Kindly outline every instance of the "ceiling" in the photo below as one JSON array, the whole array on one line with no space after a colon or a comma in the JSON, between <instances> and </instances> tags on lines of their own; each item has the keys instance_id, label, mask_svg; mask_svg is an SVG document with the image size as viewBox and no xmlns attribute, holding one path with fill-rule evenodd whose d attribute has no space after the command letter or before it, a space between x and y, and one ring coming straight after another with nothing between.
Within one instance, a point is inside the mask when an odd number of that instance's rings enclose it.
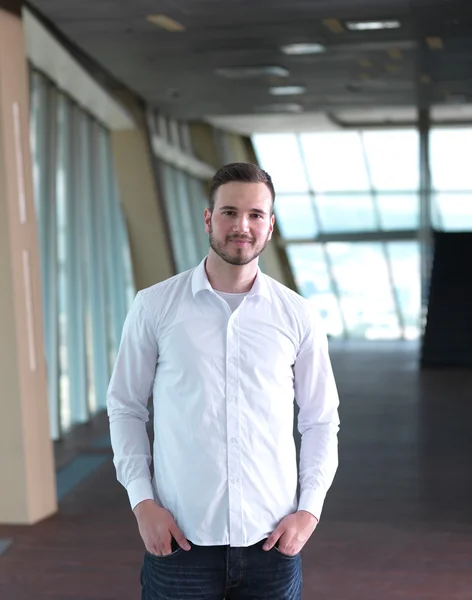
<instances>
[{"instance_id":1,"label":"ceiling","mask_svg":"<svg viewBox=\"0 0 472 600\"><path fill-rule=\"evenodd\" d=\"M157 108L174 117L191 120L212 117L228 121L227 115L254 116L265 113L269 123L274 113L283 113L292 108L283 105L296 103L304 113L328 113L332 117L353 110L365 115L380 107L392 107L401 113L405 108L415 106L467 104L472 101L472 1L446 0L89 0L34 0L31 5L73 43L75 53L98 78L115 87L126 86ZM259 77L249 80L228 80L216 74L215 68L265 65L285 67L289 72L289 77ZM399 19L401 28L375 31L346 31L345 21ZM326 52L314 55L290 56L281 53L281 45L299 42L317 42L326 46ZM164 14L185 26L185 31L171 33L147 21L146 16ZM269 87L276 85L303 85L307 92L300 96L275 97L269 94ZM426 40L430 37L441 38L443 49L431 49ZM336 33L326 23L326 19L337 19L341 24L342 32Z\"/></svg>"}]
</instances>

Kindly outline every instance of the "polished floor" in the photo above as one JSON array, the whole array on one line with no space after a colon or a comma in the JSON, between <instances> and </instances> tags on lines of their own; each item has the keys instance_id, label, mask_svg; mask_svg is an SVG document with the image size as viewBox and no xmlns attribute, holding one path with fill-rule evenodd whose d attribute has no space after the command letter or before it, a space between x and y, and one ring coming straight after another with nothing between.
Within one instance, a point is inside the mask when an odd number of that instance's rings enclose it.
<instances>
[{"instance_id":1,"label":"polished floor","mask_svg":"<svg viewBox=\"0 0 472 600\"><path fill-rule=\"evenodd\" d=\"M328 497L320 525L304 551L304 600L472 600L472 371L454 370L417 371L417 349L414 343L333 344L331 353L341 399L340 468ZM0 527L0 539L13 541L0 557L0 600L136 600L140 599L139 577L142 549L135 523L123 489L116 483L106 433L106 421L103 417L76 432L56 448L58 466L64 475L59 514L33 527ZM90 474L78 484L66 469L78 458L81 466L91 465Z\"/></svg>"}]
</instances>

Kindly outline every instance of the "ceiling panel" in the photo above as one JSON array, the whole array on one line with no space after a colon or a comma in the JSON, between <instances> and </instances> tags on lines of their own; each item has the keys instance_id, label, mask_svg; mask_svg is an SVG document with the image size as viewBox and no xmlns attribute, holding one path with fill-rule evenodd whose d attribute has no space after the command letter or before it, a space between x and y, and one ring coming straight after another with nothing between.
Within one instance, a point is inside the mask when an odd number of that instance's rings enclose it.
<instances>
[{"instance_id":1,"label":"ceiling panel","mask_svg":"<svg viewBox=\"0 0 472 600\"><path fill-rule=\"evenodd\" d=\"M189 119L228 114L256 114L267 104L287 103L287 98L272 98L268 91L269 86L282 83L306 86L307 95L288 99L301 104L305 111L321 111L362 106L410 106L419 101L423 104L472 101L472 4L453 0L156 0L69 0L34 0L33 5L89 58L88 67L96 63L96 73L103 69L119 83L130 88L157 107L174 116ZM228 81L215 74L215 69L222 66L280 65L290 70L290 76L282 81L262 77L252 81ZM334 33L325 23L326 18L339 20L398 19L402 25L398 30ZM280 49L283 44L314 40L327 46L327 53L312 56L285 56ZM180 33L170 33L147 22L146 15L163 13L183 24L187 29ZM443 39L443 50L432 51L424 40L428 35Z\"/></svg>"}]
</instances>

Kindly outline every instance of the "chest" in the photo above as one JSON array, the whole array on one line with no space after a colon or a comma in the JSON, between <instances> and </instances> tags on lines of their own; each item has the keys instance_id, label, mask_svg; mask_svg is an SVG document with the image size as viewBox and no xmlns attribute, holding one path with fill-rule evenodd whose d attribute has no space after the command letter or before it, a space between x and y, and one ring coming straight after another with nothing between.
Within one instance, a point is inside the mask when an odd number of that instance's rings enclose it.
<instances>
[{"instance_id":1,"label":"chest","mask_svg":"<svg viewBox=\"0 0 472 600\"><path fill-rule=\"evenodd\" d=\"M275 314L269 309L255 310L243 305L233 312L222 307L211 310L198 307L189 307L186 311L181 311L162 328L158 335L159 361L161 365L179 365L188 372L211 370L223 374L229 365L245 370L272 371L279 369L290 369L295 361L299 343L297 332L288 318Z\"/></svg>"}]
</instances>

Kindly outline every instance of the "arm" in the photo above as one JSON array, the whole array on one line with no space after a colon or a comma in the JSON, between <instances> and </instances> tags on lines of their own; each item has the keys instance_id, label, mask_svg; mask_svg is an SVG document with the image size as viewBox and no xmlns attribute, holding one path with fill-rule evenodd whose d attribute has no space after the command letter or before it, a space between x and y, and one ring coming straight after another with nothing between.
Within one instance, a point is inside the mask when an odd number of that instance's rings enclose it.
<instances>
[{"instance_id":1,"label":"arm","mask_svg":"<svg viewBox=\"0 0 472 600\"><path fill-rule=\"evenodd\" d=\"M167 555L171 553L171 540L173 536L183 549L190 550L190 546L169 512L155 503L151 481L150 466L151 459L149 438L146 429L149 414L146 407L152 391L158 357L158 345L151 317L144 300L142 293L138 293L125 321L120 347L108 390L107 403L113 452L118 481L127 489L131 505L137 520L140 533L147 550L155 555Z\"/></svg>"},{"instance_id":2,"label":"arm","mask_svg":"<svg viewBox=\"0 0 472 600\"><path fill-rule=\"evenodd\" d=\"M151 460L150 447L146 426L149 416L147 405L153 386L158 355L157 342L148 311L141 292L135 298L124 324L121 342L112 376L109 385L107 397L107 406L114 460L118 480L127 490L132 508L144 500L154 498L151 482L150 465Z\"/></svg>"},{"instance_id":3,"label":"arm","mask_svg":"<svg viewBox=\"0 0 472 600\"><path fill-rule=\"evenodd\" d=\"M297 512L287 516L282 520L263 546L263 550L269 550L279 541L279 551L289 555L295 555L301 550L312 534L319 520L326 493L331 485L338 465L337 434L339 428L338 405L338 396L329 358L327 341L319 315L313 310L300 347L294 367L296 400L299 407L298 428L302 436L300 456L300 498Z\"/></svg>"},{"instance_id":4,"label":"arm","mask_svg":"<svg viewBox=\"0 0 472 600\"><path fill-rule=\"evenodd\" d=\"M329 357L327 340L319 314L313 308L309 323L298 353L295 365L295 396L299 407L298 428L302 438L300 454L300 497L298 509L312 514L319 520L326 494L332 483L338 466L338 452L337 435L339 428L338 395Z\"/></svg>"}]
</instances>

